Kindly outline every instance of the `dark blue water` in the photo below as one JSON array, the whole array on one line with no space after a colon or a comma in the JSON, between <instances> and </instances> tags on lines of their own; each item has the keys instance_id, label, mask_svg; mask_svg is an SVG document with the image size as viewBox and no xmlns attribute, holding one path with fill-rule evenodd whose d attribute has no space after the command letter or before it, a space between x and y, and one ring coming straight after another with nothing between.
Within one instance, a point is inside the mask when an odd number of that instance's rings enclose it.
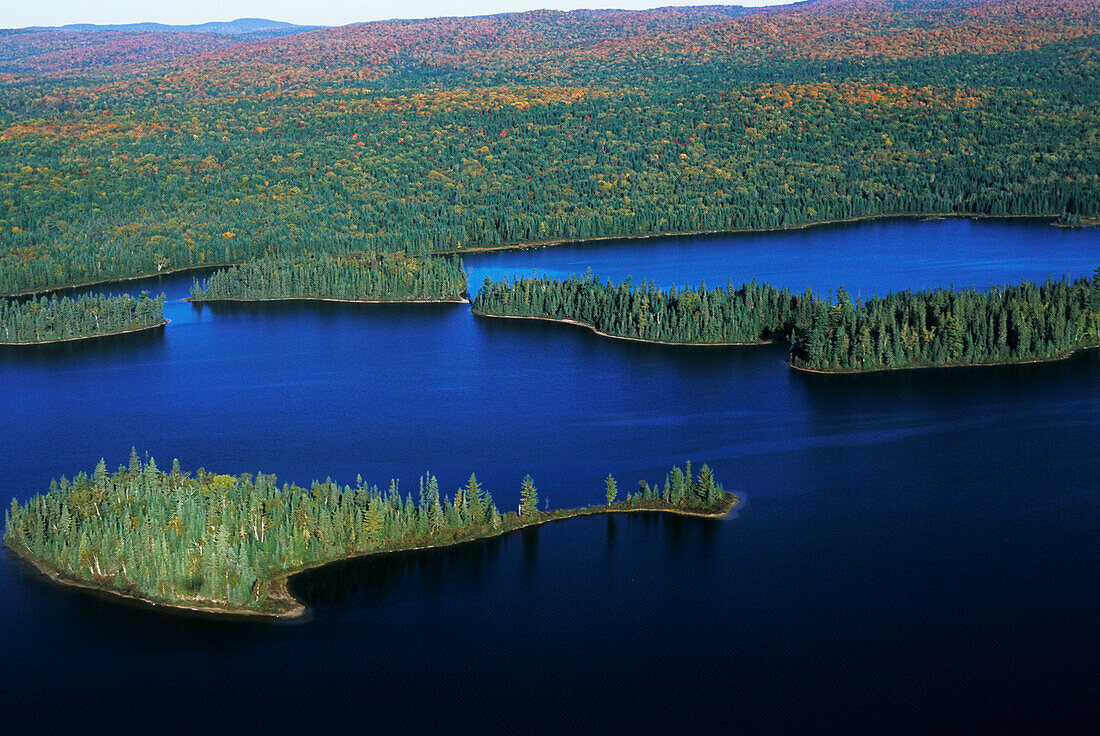
<instances>
[{"instance_id":1,"label":"dark blue water","mask_svg":"<svg viewBox=\"0 0 1100 736\"><path fill-rule=\"evenodd\" d=\"M1096 718L1100 653L1100 502L1100 351L1042 365L851 376L808 376L785 369L783 347L678 349L608 340L559 324L475 320L464 306L275 305L203 307L172 301L162 332L0 354L0 457L9 496L39 492L57 475L125 461L132 444L159 459L226 472L274 472L289 481L403 478L409 491L425 469L453 489L475 470L503 507L516 503L521 476L529 471L553 507L597 503L608 471L625 487L686 459L706 462L747 501L731 521L633 517L579 519L482 544L340 565L296 580L296 592L314 608L311 622L297 625L210 622L155 614L56 588L7 558L0 565L0 701L7 731L48 732L88 717L125 728L285 731L334 727L392 732L642 731L703 728L757 732L941 731L949 727L1009 732L1071 730ZM482 272L582 271L669 283L761 280L825 289L842 282L853 292L1089 274L1100 261L1100 234L1019 222L887 222L763 236L579 246L467 258L474 284ZM185 295L190 276L125 286ZM929 242L957 244L928 259Z\"/></svg>"}]
</instances>

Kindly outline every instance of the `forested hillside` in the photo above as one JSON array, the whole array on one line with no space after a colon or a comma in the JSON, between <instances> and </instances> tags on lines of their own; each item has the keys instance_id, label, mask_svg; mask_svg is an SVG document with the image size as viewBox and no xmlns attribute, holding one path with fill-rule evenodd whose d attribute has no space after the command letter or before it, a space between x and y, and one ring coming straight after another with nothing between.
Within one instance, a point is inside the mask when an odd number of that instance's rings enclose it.
<instances>
[{"instance_id":1,"label":"forested hillside","mask_svg":"<svg viewBox=\"0 0 1100 736\"><path fill-rule=\"evenodd\" d=\"M414 257L399 251L302 258L263 259L216 271L206 280L192 285L191 301L295 299L329 299L359 301L461 301L466 288L466 277L459 259L426 256Z\"/></svg>"},{"instance_id":2,"label":"forested hillside","mask_svg":"<svg viewBox=\"0 0 1100 736\"><path fill-rule=\"evenodd\" d=\"M288 572L357 555L452 543L494 535L534 523L611 510L668 510L706 514L727 511L736 500L721 487L705 464L696 472L674 466L662 485L645 482L619 502L617 481L609 475L602 490L608 505L563 512L540 510L538 491L529 475L514 494L520 512L502 512L475 475L451 494L443 493L435 477L427 474L420 479L417 497L401 493L396 479L385 490L359 480L354 488L327 480L304 488L291 484L278 484L274 475L220 475L200 470L192 476L174 462L167 472L131 453L130 464L110 473L102 459L92 473L52 482L49 491L20 505L15 499L6 513L5 542L14 550L62 577L151 601L272 612L285 612L286 600L268 601L274 583Z\"/></svg>"},{"instance_id":3,"label":"forested hillside","mask_svg":"<svg viewBox=\"0 0 1100 736\"><path fill-rule=\"evenodd\" d=\"M112 296L89 295L72 299L65 297L59 299L54 296L20 301L0 299L0 344L28 344L88 338L143 329L166 324L163 314L164 294L152 299L144 292L136 299L130 295Z\"/></svg>"},{"instance_id":4,"label":"forested hillside","mask_svg":"<svg viewBox=\"0 0 1100 736\"><path fill-rule=\"evenodd\" d=\"M772 9L674 8L646 11L534 12L487 17L372 23L323 30L141 65L118 65L59 74L0 76L0 293L8 294L187 267L302 254L396 251L422 254L591 237L682 231L776 228L887 214L1035 215L1077 225L1100 214L1100 9L1091 0L819 0Z\"/></svg>"}]
</instances>

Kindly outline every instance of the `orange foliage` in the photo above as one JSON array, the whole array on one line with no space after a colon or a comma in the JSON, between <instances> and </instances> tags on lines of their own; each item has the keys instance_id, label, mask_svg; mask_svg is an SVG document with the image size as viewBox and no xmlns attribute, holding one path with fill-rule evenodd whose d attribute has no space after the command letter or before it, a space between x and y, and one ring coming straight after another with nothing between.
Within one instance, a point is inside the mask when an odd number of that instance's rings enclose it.
<instances>
[{"instance_id":1,"label":"orange foliage","mask_svg":"<svg viewBox=\"0 0 1100 736\"><path fill-rule=\"evenodd\" d=\"M964 53L997 53L1035 49L1046 44L1094 35L1100 32L1100 6L1090 0L991 0L972 2L961 1L953 5L918 1L902 4L881 0L820 0L809 4L772 8L741 18L680 31L608 41L577 53L588 58L615 58L627 54L689 56L696 62L717 61L749 53L766 57L830 59L870 57L903 58Z\"/></svg>"},{"instance_id":2,"label":"orange foliage","mask_svg":"<svg viewBox=\"0 0 1100 736\"><path fill-rule=\"evenodd\" d=\"M453 73L475 85L482 74L496 80L503 74L520 83L543 85L547 102L569 103L560 90L574 79L592 79L591 71L617 70L616 78L627 80L649 64L766 64L775 59L909 58L964 53L987 54L1027 50L1100 33L1100 2L1085 0L817 0L809 3L753 10L715 7L661 9L653 11L537 11L476 18L443 18L358 24L226 47L198 38L201 34L138 34L105 36L109 42L71 41L73 47L45 52L37 62L42 70L66 69L82 62L50 55L106 53L116 44L125 48L112 56L119 64L101 72L98 81L45 88L37 101L50 107L88 100L159 97L170 103L219 99L303 97L325 94L349 96L364 82L411 72L414 87L422 74ZM489 101L455 100L453 104L473 110L510 104L495 87L488 87ZM0 46L24 42L37 36L24 34L0 39ZM436 100L413 101L413 107L436 107ZM542 105L534 96L523 101Z\"/></svg>"},{"instance_id":3,"label":"orange foliage","mask_svg":"<svg viewBox=\"0 0 1100 736\"><path fill-rule=\"evenodd\" d=\"M825 82L816 84L777 84L760 87L755 90L762 101L776 100L786 107L800 101L813 100L837 100L850 105L854 104L890 107L943 109L973 108L988 98L988 92L974 89L940 88L930 86L914 87L884 83L843 82L839 83Z\"/></svg>"},{"instance_id":4,"label":"orange foliage","mask_svg":"<svg viewBox=\"0 0 1100 736\"><path fill-rule=\"evenodd\" d=\"M418 112L444 111L449 112L456 110L477 111L501 109L509 107L525 110L533 106L556 104L571 104L583 99L605 97L609 94L606 90L594 90L583 87L535 87L457 88L404 95L397 97L376 97L360 106L363 111L378 110L414 110Z\"/></svg>"},{"instance_id":5,"label":"orange foliage","mask_svg":"<svg viewBox=\"0 0 1100 736\"><path fill-rule=\"evenodd\" d=\"M79 118L63 122L49 122L39 119L29 119L12 125L0 132L0 140L9 140L32 136L39 136L49 139L63 138L68 139L107 138L117 136L123 136L135 141L168 128L167 126L126 120L115 120L108 118Z\"/></svg>"}]
</instances>

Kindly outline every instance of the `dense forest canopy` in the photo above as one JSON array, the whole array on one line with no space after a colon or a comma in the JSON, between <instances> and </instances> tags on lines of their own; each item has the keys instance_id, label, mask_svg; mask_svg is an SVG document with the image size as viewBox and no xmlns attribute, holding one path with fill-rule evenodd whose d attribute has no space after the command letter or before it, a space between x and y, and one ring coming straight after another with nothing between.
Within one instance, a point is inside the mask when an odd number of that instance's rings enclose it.
<instances>
[{"instance_id":1,"label":"dense forest canopy","mask_svg":"<svg viewBox=\"0 0 1100 736\"><path fill-rule=\"evenodd\" d=\"M1078 349L1100 345L1100 267L1091 278L1048 280L1040 285L1027 282L1005 288L909 291L854 302L843 287L838 288L835 305L808 292L795 297L788 290L752 283L738 287L661 289L646 281L635 287L629 279L621 284L604 283L589 274L560 281L542 278L524 278L494 282L488 279L471 306L477 315L540 318L579 322L611 336L668 343L707 344L750 342L785 336L791 342L790 364L797 367L828 371L868 371L901 368L1019 362L1063 357Z\"/></svg>"},{"instance_id":2,"label":"dense forest canopy","mask_svg":"<svg viewBox=\"0 0 1100 736\"><path fill-rule=\"evenodd\" d=\"M821 301L793 333L790 362L795 366L830 371L865 371L898 368L1016 362L1062 357L1078 349L1100 345L1100 267L1091 278L1055 281L1049 278L1043 285L1026 282L1005 288L916 291L906 291L855 303L842 288L833 305Z\"/></svg>"},{"instance_id":3,"label":"dense forest canopy","mask_svg":"<svg viewBox=\"0 0 1100 736\"><path fill-rule=\"evenodd\" d=\"M291 299L296 298L377 301L461 301L466 288L466 275L459 259L427 256L410 256L402 251L258 260L216 271L203 282L195 282L191 291L191 301Z\"/></svg>"},{"instance_id":4,"label":"dense forest canopy","mask_svg":"<svg viewBox=\"0 0 1100 736\"><path fill-rule=\"evenodd\" d=\"M113 296L90 295L76 298L50 296L36 299L18 300L0 299L0 343L36 343L87 338L147 328L167 323L163 315L164 295L152 298L144 291L137 299L129 295Z\"/></svg>"},{"instance_id":5,"label":"dense forest canopy","mask_svg":"<svg viewBox=\"0 0 1100 736\"><path fill-rule=\"evenodd\" d=\"M1049 216L1076 225L1100 214L1100 10L1089 0L817 1L773 9L672 8L649 11L532 12L488 17L373 23L328 29L153 63L115 65L54 74L19 72L0 76L0 293L10 294L169 269L303 254L396 251L421 254L588 237L681 231L774 228L884 214L957 213Z\"/></svg>"},{"instance_id":6,"label":"dense forest canopy","mask_svg":"<svg viewBox=\"0 0 1100 736\"><path fill-rule=\"evenodd\" d=\"M278 484L274 475L219 475L201 469L192 476L174 462L167 472L132 452L129 464L111 473L102 459L92 473L52 482L49 491L20 505L15 499L6 514L6 544L66 578L154 601L264 610L273 579L294 570L362 554L447 544L488 536L533 523L577 514L539 510L538 490L530 476L524 478L517 495L518 512L502 512L475 475L451 494L442 493L436 477L426 473L419 481L416 497L402 492L396 479L383 489L358 479L354 487L327 480L304 488L291 484ZM729 507L733 497L724 492L707 465L693 473L690 462L685 469L673 467L663 485L643 482L620 503L607 491L607 506L579 510L582 514L605 510L676 510L706 512ZM618 483L609 475L607 487Z\"/></svg>"},{"instance_id":7,"label":"dense forest canopy","mask_svg":"<svg viewBox=\"0 0 1100 736\"><path fill-rule=\"evenodd\" d=\"M590 274L561 281L543 278L519 278L494 282L488 278L472 304L475 315L533 317L580 322L610 336L669 343L712 344L750 343L785 337L800 316L812 314L817 301L810 293L795 297L786 289L752 283L736 288L731 284L724 288L690 287L663 289L647 281L635 287L629 279L619 284L603 283Z\"/></svg>"}]
</instances>

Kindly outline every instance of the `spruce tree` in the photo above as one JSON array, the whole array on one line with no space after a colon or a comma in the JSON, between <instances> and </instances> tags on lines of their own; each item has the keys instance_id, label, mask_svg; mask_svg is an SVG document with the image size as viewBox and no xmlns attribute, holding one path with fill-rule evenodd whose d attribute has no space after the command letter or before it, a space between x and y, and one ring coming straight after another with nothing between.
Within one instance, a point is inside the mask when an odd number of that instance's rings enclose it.
<instances>
[{"instance_id":1,"label":"spruce tree","mask_svg":"<svg viewBox=\"0 0 1100 736\"><path fill-rule=\"evenodd\" d=\"M522 516L531 516L538 512L538 495L537 490L529 473L524 478L522 482L521 493L521 498L519 510Z\"/></svg>"}]
</instances>

